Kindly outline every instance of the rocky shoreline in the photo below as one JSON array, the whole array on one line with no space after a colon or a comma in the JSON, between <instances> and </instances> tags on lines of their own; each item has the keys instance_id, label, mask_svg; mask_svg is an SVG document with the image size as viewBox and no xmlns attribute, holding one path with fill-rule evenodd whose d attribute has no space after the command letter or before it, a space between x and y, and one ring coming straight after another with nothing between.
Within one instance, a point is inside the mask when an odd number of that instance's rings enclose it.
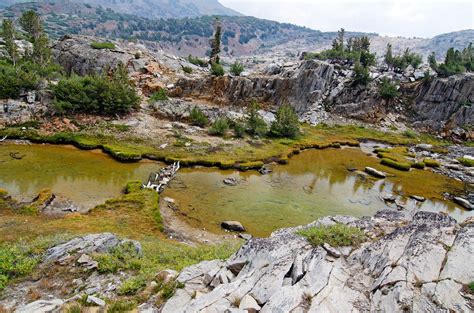
<instances>
[{"instance_id":1,"label":"rocky shoreline","mask_svg":"<svg viewBox=\"0 0 474 313\"><path fill-rule=\"evenodd\" d=\"M185 285L165 305L161 312L245 312L249 310L256 312L325 312L380 311L387 312L410 311L414 312L443 311L470 312L474 307L474 297L465 287L474 280L474 269L468 265L474 252L474 223L472 219L459 224L454 219L442 214L420 212L409 218L399 212L386 210L378 212L375 216L360 219L340 216L326 217L306 226L275 231L269 238L249 240L239 251L226 261L211 261L192 266L182 271L176 280ZM362 229L369 239L359 247L314 247L295 232L309 227L338 224L338 223Z\"/></svg>"},{"instance_id":2,"label":"rocky shoreline","mask_svg":"<svg viewBox=\"0 0 474 313\"><path fill-rule=\"evenodd\" d=\"M169 300L157 306L157 296L142 297L138 305L138 312L323 312L381 311L386 312L419 311L442 312L446 311L469 312L474 308L474 292L467 286L474 281L474 271L470 263L474 250L474 222L472 218L460 223L445 214L418 212L412 216L393 210L383 210L371 217L327 216L305 226L277 230L268 238L251 238L233 255L227 260L206 261L186 268L180 273L170 270L159 272L151 285L165 281L178 286ZM98 262L90 257L98 253L109 253L120 246L129 246L138 257L144 252L137 241L123 240L112 234L104 233L79 237L46 250L39 267L43 274L37 279L27 279L8 287L0 303L5 308L14 309L18 312L58 312L83 299L94 306L107 307L106 299L116 299L120 283L131 277L129 272L102 274L97 271ZM360 245L347 246L314 245L301 235L301 231L313 228L330 227L336 225L357 229L363 232L365 239ZM27 291L36 286L43 286L47 282L61 281L60 286L50 288L49 295L28 303ZM60 297L66 292L67 298Z\"/></svg>"}]
</instances>

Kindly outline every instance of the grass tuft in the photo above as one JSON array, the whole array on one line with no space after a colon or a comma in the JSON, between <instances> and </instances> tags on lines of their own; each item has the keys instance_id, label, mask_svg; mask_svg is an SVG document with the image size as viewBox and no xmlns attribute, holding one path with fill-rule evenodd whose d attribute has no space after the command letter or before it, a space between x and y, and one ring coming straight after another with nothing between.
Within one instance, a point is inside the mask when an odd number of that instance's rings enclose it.
<instances>
[{"instance_id":1,"label":"grass tuft","mask_svg":"<svg viewBox=\"0 0 474 313\"><path fill-rule=\"evenodd\" d=\"M380 163L389 167L394 168L398 170L405 171L409 171L411 168L411 164L402 162L398 162L392 159L387 158L383 158Z\"/></svg>"},{"instance_id":2,"label":"grass tuft","mask_svg":"<svg viewBox=\"0 0 474 313\"><path fill-rule=\"evenodd\" d=\"M334 247L343 246L356 246L365 241L365 236L364 232L359 229L355 227L348 226L343 224L337 224L329 226L320 226L308 228L297 232L297 234L307 238L310 243L314 246L318 246L324 244L322 243L327 243Z\"/></svg>"},{"instance_id":3,"label":"grass tuft","mask_svg":"<svg viewBox=\"0 0 474 313\"><path fill-rule=\"evenodd\" d=\"M426 158L426 159L423 160L423 163L428 167L435 168L440 167L441 163L435 160Z\"/></svg>"}]
</instances>

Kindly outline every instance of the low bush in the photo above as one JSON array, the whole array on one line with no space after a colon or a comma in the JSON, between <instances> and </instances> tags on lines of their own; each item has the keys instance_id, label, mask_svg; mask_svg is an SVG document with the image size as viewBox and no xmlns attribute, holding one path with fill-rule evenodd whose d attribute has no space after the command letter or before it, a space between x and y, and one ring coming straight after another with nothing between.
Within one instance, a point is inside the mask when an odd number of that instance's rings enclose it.
<instances>
[{"instance_id":1,"label":"low bush","mask_svg":"<svg viewBox=\"0 0 474 313\"><path fill-rule=\"evenodd\" d=\"M223 66L217 63L213 63L211 66L211 74L217 76L223 76L225 73Z\"/></svg>"},{"instance_id":2,"label":"low bush","mask_svg":"<svg viewBox=\"0 0 474 313\"><path fill-rule=\"evenodd\" d=\"M256 101L252 101L252 102L248 111L248 114L246 120L245 120L247 131L250 135L259 136L264 136L267 132L267 125L258 112L259 109L259 105Z\"/></svg>"},{"instance_id":3,"label":"low bush","mask_svg":"<svg viewBox=\"0 0 474 313\"><path fill-rule=\"evenodd\" d=\"M207 61L191 55L189 55L187 59L191 64L201 67L205 68L208 67L208 63Z\"/></svg>"},{"instance_id":4,"label":"low bush","mask_svg":"<svg viewBox=\"0 0 474 313\"><path fill-rule=\"evenodd\" d=\"M381 83L378 88L378 92L381 98L385 99L386 100L391 100L396 98L400 95L399 94L396 84L391 83L387 78L383 78L385 79L382 79Z\"/></svg>"},{"instance_id":5,"label":"low bush","mask_svg":"<svg viewBox=\"0 0 474 313\"><path fill-rule=\"evenodd\" d=\"M128 113L138 107L140 99L135 90L131 85L124 69L119 69L113 73L111 77L104 75L98 75L81 77L76 75L60 80L57 85L51 86L54 96L53 105L57 113L61 114L68 113L79 113L77 112L110 115Z\"/></svg>"},{"instance_id":6,"label":"low bush","mask_svg":"<svg viewBox=\"0 0 474 313\"><path fill-rule=\"evenodd\" d=\"M96 49L100 49L98 50L105 49L111 49L111 50L116 48L115 44L110 42L93 42L90 44L91 48Z\"/></svg>"},{"instance_id":7,"label":"low bush","mask_svg":"<svg viewBox=\"0 0 474 313\"><path fill-rule=\"evenodd\" d=\"M36 89L38 85L40 80L40 76L35 72L30 72L25 70L20 67L16 68L12 65L6 62L2 61L0 63L0 99L15 98L19 98L22 92L28 91Z\"/></svg>"},{"instance_id":8,"label":"low bush","mask_svg":"<svg viewBox=\"0 0 474 313\"><path fill-rule=\"evenodd\" d=\"M383 158L381 161L381 164L397 169L403 171L409 171L411 167L411 164L402 162L398 162L392 159L387 158Z\"/></svg>"},{"instance_id":9,"label":"low bush","mask_svg":"<svg viewBox=\"0 0 474 313\"><path fill-rule=\"evenodd\" d=\"M224 136L227 132L229 128L229 124L227 118L217 118L208 131L210 135L219 136Z\"/></svg>"},{"instance_id":10,"label":"low bush","mask_svg":"<svg viewBox=\"0 0 474 313\"><path fill-rule=\"evenodd\" d=\"M244 70L244 66L243 64L236 61L236 62L231 65L230 71L233 75L238 76L242 75L241 74Z\"/></svg>"},{"instance_id":11,"label":"low bush","mask_svg":"<svg viewBox=\"0 0 474 313\"><path fill-rule=\"evenodd\" d=\"M158 91L153 93L150 97L148 101L150 103L154 103L160 101L165 101L169 99L167 93L166 89L162 88L161 87Z\"/></svg>"},{"instance_id":12,"label":"low bush","mask_svg":"<svg viewBox=\"0 0 474 313\"><path fill-rule=\"evenodd\" d=\"M190 74L194 71L193 70L191 67L187 66L182 66L182 69L185 73Z\"/></svg>"},{"instance_id":13,"label":"low bush","mask_svg":"<svg viewBox=\"0 0 474 313\"><path fill-rule=\"evenodd\" d=\"M190 119L192 124L197 126L204 127L208 125L209 121L207 117L199 107L196 106L191 110L190 115Z\"/></svg>"},{"instance_id":14,"label":"low bush","mask_svg":"<svg viewBox=\"0 0 474 313\"><path fill-rule=\"evenodd\" d=\"M270 131L270 135L274 137L296 138L300 135L300 129L299 120L297 115L293 108L288 104L283 104L278 110L276 116L276 120L271 124Z\"/></svg>"},{"instance_id":15,"label":"low bush","mask_svg":"<svg viewBox=\"0 0 474 313\"><path fill-rule=\"evenodd\" d=\"M245 135L245 123L241 121L235 121L232 123L232 127L234 134L234 136L238 138L243 138Z\"/></svg>"},{"instance_id":16,"label":"low bush","mask_svg":"<svg viewBox=\"0 0 474 313\"><path fill-rule=\"evenodd\" d=\"M118 300L109 304L107 309L107 313L122 313L131 312L135 309L137 305L136 302L128 300Z\"/></svg>"},{"instance_id":17,"label":"low bush","mask_svg":"<svg viewBox=\"0 0 474 313\"><path fill-rule=\"evenodd\" d=\"M358 228L349 226L342 224L336 224L329 226L320 226L308 228L300 231L297 233L300 235L307 238L310 243L314 246L318 246L324 244L322 243L327 243L332 246L336 247L341 246L356 246L365 241L365 233Z\"/></svg>"}]
</instances>

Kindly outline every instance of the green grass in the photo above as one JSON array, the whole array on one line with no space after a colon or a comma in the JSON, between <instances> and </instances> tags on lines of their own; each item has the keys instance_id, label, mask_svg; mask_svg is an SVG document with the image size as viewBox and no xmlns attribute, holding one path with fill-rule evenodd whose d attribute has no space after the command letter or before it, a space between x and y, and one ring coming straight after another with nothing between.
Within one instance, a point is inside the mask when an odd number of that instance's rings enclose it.
<instances>
[{"instance_id":1,"label":"green grass","mask_svg":"<svg viewBox=\"0 0 474 313\"><path fill-rule=\"evenodd\" d=\"M10 281L27 276L29 274L33 271L40 261L43 252L48 248L53 245L61 242L68 238L68 235L57 235L55 236L39 237L34 240L28 241L21 240L15 243L4 243L0 244L0 292L5 288Z\"/></svg>"},{"instance_id":2,"label":"green grass","mask_svg":"<svg viewBox=\"0 0 474 313\"><path fill-rule=\"evenodd\" d=\"M98 271L101 273L116 273L122 270L139 270L141 266L140 261L141 257L136 250L134 245L130 242L127 242L113 248L107 253L97 254L92 257L98 262Z\"/></svg>"},{"instance_id":3,"label":"green grass","mask_svg":"<svg viewBox=\"0 0 474 313\"><path fill-rule=\"evenodd\" d=\"M102 50L103 49L111 49L111 50L116 48L115 44L110 42L93 42L90 44L91 48L96 49Z\"/></svg>"},{"instance_id":4,"label":"green grass","mask_svg":"<svg viewBox=\"0 0 474 313\"><path fill-rule=\"evenodd\" d=\"M108 304L107 309L107 313L124 313L133 311L136 307L137 305L135 301L125 300L118 300Z\"/></svg>"},{"instance_id":5,"label":"green grass","mask_svg":"<svg viewBox=\"0 0 474 313\"><path fill-rule=\"evenodd\" d=\"M143 277L139 276L128 279L121 284L118 290L118 294L124 296L131 296L135 295L139 291L146 286L146 281Z\"/></svg>"},{"instance_id":6,"label":"green grass","mask_svg":"<svg viewBox=\"0 0 474 313\"><path fill-rule=\"evenodd\" d=\"M472 283L469 283L468 287L471 293L474 294L474 282L470 282Z\"/></svg>"},{"instance_id":7,"label":"green grass","mask_svg":"<svg viewBox=\"0 0 474 313\"><path fill-rule=\"evenodd\" d=\"M343 224L336 224L329 226L320 226L308 228L297 232L297 234L307 238L310 243L314 246L319 246L326 242L333 247L344 246L356 246L365 241L365 234L359 229L355 227L351 227Z\"/></svg>"},{"instance_id":8,"label":"green grass","mask_svg":"<svg viewBox=\"0 0 474 313\"><path fill-rule=\"evenodd\" d=\"M395 169L403 171L409 171L411 168L411 164L403 162L398 162L392 159L388 158L382 158L381 163L382 164Z\"/></svg>"}]
</instances>

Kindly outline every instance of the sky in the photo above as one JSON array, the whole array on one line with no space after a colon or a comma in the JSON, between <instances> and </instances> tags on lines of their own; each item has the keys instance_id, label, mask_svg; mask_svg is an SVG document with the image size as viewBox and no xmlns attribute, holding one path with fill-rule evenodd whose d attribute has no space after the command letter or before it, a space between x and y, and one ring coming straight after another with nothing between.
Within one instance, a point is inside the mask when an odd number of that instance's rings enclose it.
<instances>
[{"instance_id":1,"label":"sky","mask_svg":"<svg viewBox=\"0 0 474 313\"><path fill-rule=\"evenodd\" d=\"M429 38L444 33L467 29L474 29L474 0L252 0L218 0L224 5L247 15L305 26L314 29L324 31L334 31L342 27L351 31L376 32L382 35Z\"/></svg>"}]
</instances>

